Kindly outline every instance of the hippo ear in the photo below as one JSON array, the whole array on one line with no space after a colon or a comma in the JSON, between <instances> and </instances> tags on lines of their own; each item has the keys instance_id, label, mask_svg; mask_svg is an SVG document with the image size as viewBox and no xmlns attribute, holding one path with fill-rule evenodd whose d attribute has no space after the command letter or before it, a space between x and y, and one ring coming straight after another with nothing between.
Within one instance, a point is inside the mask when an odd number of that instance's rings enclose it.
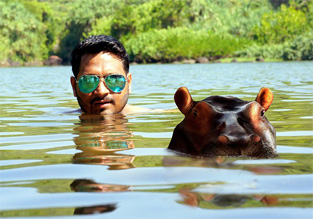
<instances>
[{"instance_id":1,"label":"hippo ear","mask_svg":"<svg viewBox=\"0 0 313 219\"><path fill-rule=\"evenodd\" d=\"M193 102L194 102L187 88L185 87L180 87L176 92L174 98L176 104L180 111L185 115L191 110L193 106Z\"/></svg>"},{"instance_id":2,"label":"hippo ear","mask_svg":"<svg viewBox=\"0 0 313 219\"><path fill-rule=\"evenodd\" d=\"M261 88L255 100L256 101L263 107L264 107L264 108L266 112L272 103L273 101L273 94L269 88L263 88L265 87Z\"/></svg>"}]
</instances>

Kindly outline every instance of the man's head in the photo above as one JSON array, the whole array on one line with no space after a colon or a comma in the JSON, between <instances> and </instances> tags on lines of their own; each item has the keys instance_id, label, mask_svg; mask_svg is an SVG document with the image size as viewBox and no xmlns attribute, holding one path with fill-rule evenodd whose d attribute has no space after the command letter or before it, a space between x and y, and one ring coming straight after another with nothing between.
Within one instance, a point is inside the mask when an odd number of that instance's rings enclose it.
<instances>
[{"instance_id":1,"label":"man's head","mask_svg":"<svg viewBox=\"0 0 313 219\"><path fill-rule=\"evenodd\" d=\"M83 112L90 114L112 114L121 112L126 105L131 88L132 75L129 72L129 60L127 52L121 43L113 37L104 35L98 35L96 36L91 36L78 44L72 52L72 69L74 76L71 80L74 96L77 97L78 102Z\"/></svg>"}]
</instances>

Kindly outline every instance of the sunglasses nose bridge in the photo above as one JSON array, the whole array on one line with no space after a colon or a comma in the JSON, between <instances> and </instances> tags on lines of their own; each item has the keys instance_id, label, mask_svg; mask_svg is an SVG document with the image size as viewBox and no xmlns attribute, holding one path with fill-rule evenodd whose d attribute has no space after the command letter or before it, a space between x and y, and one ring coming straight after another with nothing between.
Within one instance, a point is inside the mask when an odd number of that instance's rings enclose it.
<instances>
[{"instance_id":1,"label":"sunglasses nose bridge","mask_svg":"<svg viewBox=\"0 0 313 219\"><path fill-rule=\"evenodd\" d=\"M97 89L96 87L96 91L103 93L108 93L110 92L106 85L105 78L101 77L99 79L99 83Z\"/></svg>"},{"instance_id":2,"label":"sunglasses nose bridge","mask_svg":"<svg viewBox=\"0 0 313 219\"><path fill-rule=\"evenodd\" d=\"M105 78L103 77L99 77L99 86L101 82L102 84L102 81L105 85L106 81L105 83Z\"/></svg>"}]
</instances>

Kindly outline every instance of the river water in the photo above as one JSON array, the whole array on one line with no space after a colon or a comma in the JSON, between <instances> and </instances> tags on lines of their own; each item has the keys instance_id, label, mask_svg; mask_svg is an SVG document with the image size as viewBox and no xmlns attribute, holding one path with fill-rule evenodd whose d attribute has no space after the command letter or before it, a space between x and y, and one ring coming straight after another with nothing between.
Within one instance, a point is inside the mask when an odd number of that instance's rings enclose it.
<instances>
[{"instance_id":1,"label":"river water","mask_svg":"<svg viewBox=\"0 0 313 219\"><path fill-rule=\"evenodd\" d=\"M130 104L156 110L126 116L94 117L90 118L82 117L76 113L66 113L78 108L76 100L72 95L70 83L71 70L70 66L60 67L39 67L1 68L0 107L0 217L32 218L45 217L65 218L80 217L83 213L85 218L260 218L313 218L313 212L313 106L313 62L281 62L279 63L227 63L184 65L133 65L130 69L133 75L132 93L129 100ZM201 159L181 156L167 150L173 129L183 118L182 114L177 110L172 97L179 86L188 87L194 99L199 100L211 95L231 95L250 101L254 100L261 87L268 87L274 92L274 101L266 115L277 131L277 145L279 157L272 159L259 159L218 157Z\"/></svg>"}]
</instances>

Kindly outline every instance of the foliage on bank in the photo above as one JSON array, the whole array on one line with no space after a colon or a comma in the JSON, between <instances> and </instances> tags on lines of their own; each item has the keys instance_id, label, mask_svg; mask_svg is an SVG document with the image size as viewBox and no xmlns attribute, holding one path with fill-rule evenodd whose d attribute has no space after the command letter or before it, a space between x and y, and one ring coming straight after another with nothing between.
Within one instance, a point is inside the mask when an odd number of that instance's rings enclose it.
<instances>
[{"instance_id":1,"label":"foliage on bank","mask_svg":"<svg viewBox=\"0 0 313 219\"><path fill-rule=\"evenodd\" d=\"M171 1L163 0L80 0L76 1L58 0L14 0L0 2L0 65L9 62L29 63L43 60L54 54L62 57L65 63L70 62L70 52L79 41L90 35L101 34L111 35L119 39L126 47L130 55L131 61L148 63L153 62L169 62L177 60L204 57L215 59L226 57L259 57L267 59L300 60L313 60L313 44L313 0L281 0L279 5L275 0L175 0Z\"/></svg>"},{"instance_id":2,"label":"foliage on bank","mask_svg":"<svg viewBox=\"0 0 313 219\"><path fill-rule=\"evenodd\" d=\"M150 62L155 62L159 61L164 62L171 62L177 60L188 59L200 57L209 57L212 59L216 59L234 54L238 50L244 48L244 46L249 45L249 41L242 38L237 38L229 34L217 34L213 32L199 30L195 31L191 31L187 28L170 28L166 29L153 30L139 34L126 41L125 45L132 60L139 62L143 61Z\"/></svg>"}]
</instances>

